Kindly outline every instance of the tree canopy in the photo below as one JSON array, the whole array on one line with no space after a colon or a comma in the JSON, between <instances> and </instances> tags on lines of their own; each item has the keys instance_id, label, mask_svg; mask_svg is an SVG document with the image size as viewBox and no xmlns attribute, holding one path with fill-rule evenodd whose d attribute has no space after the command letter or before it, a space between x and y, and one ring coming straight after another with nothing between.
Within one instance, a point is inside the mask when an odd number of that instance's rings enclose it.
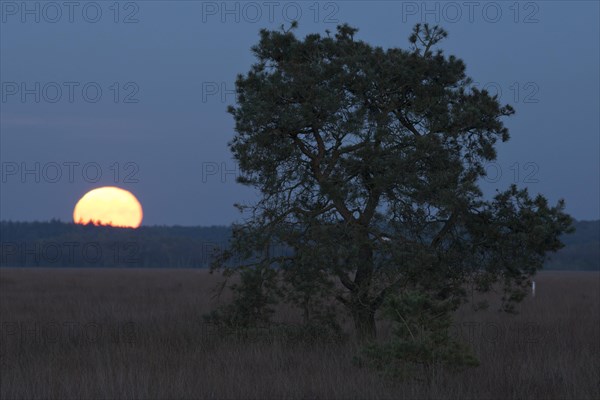
<instances>
[{"instance_id":1,"label":"tree canopy","mask_svg":"<svg viewBox=\"0 0 600 400\"><path fill-rule=\"evenodd\" d=\"M236 135L229 145L242 174L238 182L258 189L261 198L255 204L237 205L246 219L235 226L231 248L221 254L212 267L223 270L227 276L240 272L243 281L233 287L237 300L227 309L230 315L244 316L244 322L268 321L274 304L287 302L302 310L306 323L335 319L342 308L353 318L358 337L367 341L376 335L375 315L386 304L398 304L399 295L414 293L449 313L469 298L469 290L486 291L499 282L504 288L503 309L509 310L524 297L530 276L542 266L546 252L561 248L560 234L570 229L571 218L564 213L564 200L552 207L542 195L530 196L527 190L513 186L486 201L477 183L485 174L485 164L496 158L495 144L510 138L502 119L515 113L511 105L501 105L497 97L471 86L464 61L435 48L447 34L442 28L416 25L409 39L410 49L376 47L355 38L358 29L342 24L333 35L310 34L303 38L296 37L292 29L278 31L260 30L260 40L252 49L257 60L248 73L236 77L237 104L228 108L235 121ZM282 246L292 251L273 254L273 246Z\"/></svg>"}]
</instances>

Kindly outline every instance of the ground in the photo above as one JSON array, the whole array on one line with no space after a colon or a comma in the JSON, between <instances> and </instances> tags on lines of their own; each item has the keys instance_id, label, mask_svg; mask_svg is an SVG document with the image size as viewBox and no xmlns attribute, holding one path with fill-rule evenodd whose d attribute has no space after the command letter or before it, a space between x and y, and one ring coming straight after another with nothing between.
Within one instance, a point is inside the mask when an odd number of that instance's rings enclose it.
<instances>
[{"instance_id":1,"label":"ground","mask_svg":"<svg viewBox=\"0 0 600 400\"><path fill-rule=\"evenodd\" d=\"M218 336L210 327L203 325L201 315L214 305L210 291L218 278L202 270L151 269L17 269L1 268L0 273L0 398L5 399L59 398L64 399L111 398L147 399L152 398L386 398L483 399L552 398L589 399L600 398L600 274L596 272L542 272L536 278L536 297L524 300L517 316L500 314L493 309L476 313L467 307L458 312L453 332L473 344L482 366L455 374L435 370L424 381L392 382L352 363L354 344L300 343L288 340L239 342Z\"/></svg>"}]
</instances>

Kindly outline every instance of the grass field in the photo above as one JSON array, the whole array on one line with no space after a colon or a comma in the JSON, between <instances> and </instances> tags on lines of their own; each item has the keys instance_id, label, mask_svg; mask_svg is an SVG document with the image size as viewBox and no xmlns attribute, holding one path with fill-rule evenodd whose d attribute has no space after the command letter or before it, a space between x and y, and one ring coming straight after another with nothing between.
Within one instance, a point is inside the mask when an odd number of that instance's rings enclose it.
<instances>
[{"instance_id":1,"label":"grass field","mask_svg":"<svg viewBox=\"0 0 600 400\"><path fill-rule=\"evenodd\" d=\"M50 269L4 269L0 270L0 395L2 399L58 398L62 399L239 398L324 398L513 399L600 399L600 274L593 272L543 272L536 277L537 294L520 305L518 316L499 314L493 309L476 313L467 308L459 310L454 331L473 345L481 361L481 366L458 373L436 372L423 381L394 383L352 363L356 348L352 341L342 344L313 343L309 344L283 340L242 342L217 336L214 331L202 323L201 315L215 305L209 293L218 278L202 270Z\"/></svg>"}]
</instances>

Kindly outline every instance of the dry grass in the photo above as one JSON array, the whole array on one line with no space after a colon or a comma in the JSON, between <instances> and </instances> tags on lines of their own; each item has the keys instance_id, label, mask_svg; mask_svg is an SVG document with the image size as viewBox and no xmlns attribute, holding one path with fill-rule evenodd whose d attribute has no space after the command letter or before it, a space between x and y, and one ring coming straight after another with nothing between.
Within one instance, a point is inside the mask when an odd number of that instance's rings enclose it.
<instances>
[{"instance_id":1,"label":"dry grass","mask_svg":"<svg viewBox=\"0 0 600 400\"><path fill-rule=\"evenodd\" d=\"M212 307L209 291L215 283L215 277L199 270L0 269L0 325L2 332L0 348L0 395L1 399L70 398L136 399L161 398L380 398L484 399L551 398L600 399L600 274L593 272L546 272L537 277L537 297L525 300L517 316L499 314L493 310L475 313L466 308L457 314L456 332L471 342L483 364L479 367L455 375L440 371L427 382L393 383L352 364L354 344L299 344L285 341L243 343L217 337L201 323L201 315Z\"/></svg>"}]
</instances>

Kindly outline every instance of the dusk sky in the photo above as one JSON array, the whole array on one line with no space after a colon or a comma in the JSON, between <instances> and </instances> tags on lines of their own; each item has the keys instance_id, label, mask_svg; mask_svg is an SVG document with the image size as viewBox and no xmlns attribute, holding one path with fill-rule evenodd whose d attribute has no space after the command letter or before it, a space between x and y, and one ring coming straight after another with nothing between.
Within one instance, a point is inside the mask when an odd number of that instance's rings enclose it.
<instances>
[{"instance_id":1,"label":"dusk sky","mask_svg":"<svg viewBox=\"0 0 600 400\"><path fill-rule=\"evenodd\" d=\"M481 184L488 196L512 183L546 195L552 204L564 197L568 212L577 219L600 219L600 117L600 51L597 1L463 2L338 1L334 2L262 2L141 1L133 2L76 2L70 7L61 2L14 2L0 1L1 160L0 220L45 221L55 218L70 222L75 204L88 190L107 185L129 189L140 201L144 210L144 225L227 225L240 217L233 204L255 200L254 191L235 182L237 171L226 143L234 136L233 120L225 108L236 101L233 93L236 74L247 72L254 60L249 48L257 42L260 28L276 29L298 19L297 36L335 30L336 25L346 22L359 29L356 38L378 46L408 48L408 37L416 22L438 23L448 31L448 38L439 45L446 55L455 55L465 61L468 75L516 109L516 114L505 120L512 139L498 147L498 161L488 166L490 177Z\"/></svg>"}]
</instances>

